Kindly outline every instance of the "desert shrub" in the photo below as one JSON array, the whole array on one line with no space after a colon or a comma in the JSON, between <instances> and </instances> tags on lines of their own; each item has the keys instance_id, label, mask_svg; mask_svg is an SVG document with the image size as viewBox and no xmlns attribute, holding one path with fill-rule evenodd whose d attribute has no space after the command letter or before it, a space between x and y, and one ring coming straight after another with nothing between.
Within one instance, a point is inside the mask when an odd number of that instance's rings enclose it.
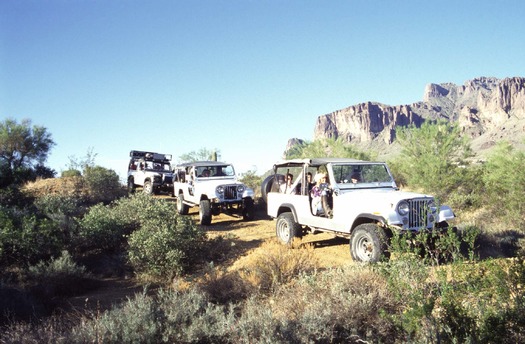
<instances>
[{"instance_id":1,"label":"desert shrub","mask_svg":"<svg viewBox=\"0 0 525 344\"><path fill-rule=\"evenodd\" d=\"M139 225L133 219L121 216L118 206L107 206L102 204L98 204L91 207L84 217L79 221L79 231L76 240L76 244L77 250L87 251L92 250L96 250L113 251L119 248L124 241L124 235L128 233Z\"/></svg>"},{"instance_id":2,"label":"desert shrub","mask_svg":"<svg viewBox=\"0 0 525 344\"><path fill-rule=\"evenodd\" d=\"M362 160L374 160L375 153L368 151L367 152L361 151L355 146L347 143L341 138L334 139L330 138L325 139L320 139L310 142L305 142L292 146L286 153L286 159L321 157L329 157L352 158Z\"/></svg>"},{"instance_id":3,"label":"desert shrub","mask_svg":"<svg viewBox=\"0 0 525 344\"><path fill-rule=\"evenodd\" d=\"M129 245L128 252L129 261L137 273L157 279L168 281L172 278L188 269L191 265L199 260L201 250L200 248L206 237L205 232L199 227L195 226L190 218L176 215L175 207L171 207L172 211L164 213L163 219L151 218L143 222L141 227L129 235L128 242Z\"/></svg>"},{"instance_id":4,"label":"desert shrub","mask_svg":"<svg viewBox=\"0 0 525 344\"><path fill-rule=\"evenodd\" d=\"M61 172L61 177L81 177L82 174L81 171L80 171L76 169L69 169Z\"/></svg>"},{"instance_id":5,"label":"desert shrub","mask_svg":"<svg viewBox=\"0 0 525 344\"><path fill-rule=\"evenodd\" d=\"M86 250L101 249L109 251L116 250L125 242L126 236L138 229L142 229L143 233L135 234L136 237L143 235L147 237L147 230L151 230L154 233L163 233L167 236L169 231L176 231L178 239L186 239L185 235L191 235L187 233L180 228L174 230L174 224L179 217L172 203L140 193L128 198L121 198L108 205L99 204L91 207L85 216L80 220L79 227L79 238L78 247ZM159 229L164 227L164 231ZM149 240L156 240L152 238Z\"/></svg>"},{"instance_id":6,"label":"desert shrub","mask_svg":"<svg viewBox=\"0 0 525 344\"><path fill-rule=\"evenodd\" d=\"M71 244L72 236L75 235L77 227L77 218L82 216L86 210L86 209L83 205L81 198L75 196L55 194L47 194L35 200L34 204L38 210L56 224L61 231L64 242L69 245Z\"/></svg>"},{"instance_id":7,"label":"desert shrub","mask_svg":"<svg viewBox=\"0 0 525 344\"><path fill-rule=\"evenodd\" d=\"M318 264L311 245L306 245L300 246L295 249L290 249L286 246L278 243L274 240L269 242L264 243L259 251L247 264L242 274L253 286L263 293L272 293L279 285L289 283L294 279L304 273L308 273L313 271L317 268Z\"/></svg>"},{"instance_id":8,"label":"desert shrub","mask_svg":"<svg viewBox=\"0 0 525 344\"><path fill-rule=\"evenodd\" d=\"M394 256L413 256L423 260L424 263L438 266L444 263L457 262L462 261L466 259L473 260L477 257L476 248L478 238L482 230L475 226L465 226L462 230L450 229L446 231L421 231L415 234L410 234L404 233L400 234L394 233L390 241L389 251Z\"/></svg>"},{"instance_id":9,"label":"desert shrub","mask_svg":"<svg viewBox=\"0 0 525 344\"><path fill-rule=\"evenodd\" d=\"M484 172L483 179L486 190L486 198L487 204L493 211L496 216L501 219L507 224L515 226L518 228L523 228L525 224L525 218L522 216L525 211L525 207L523 203L523 196L525 193L525 176L522 172L525 168L525 153L520 151L515 151L513 147L507 143L500 143L488 159L484 167Z\"/></svg>"},{"instance_id":10,"label":"desert shrub","mask_svg":"<svg viewBox=\"0 0 525 344\"><path fill-rule=\"evenodd\" d=\"M74 342L133 343L157 343L161 342L182 343L200 343L227 342L229 332L234 330L234 320L232 312L228 312L222 307L210 304L202 293L192 289L183 293L161 290L155 298L149 296L144 293L136 296L121 307L105 313L93 320L87 320L82 324L71 331L70 340Z\"/></svg>"},{"instance_id":11,"label":"desert shrub","mask_svg":"<svg viewBox=\"0 0 525 344\"><path fill-rule=\"evenodd\" d=\"M424 190L433 194L440 200L447 201L450 194L459 192L465 180L466 168L466 159L472 155L469 142L462 134L460 129L457 125L446 122L439 122L435 123L425 122L418 128L413 126L396 128L397 142L401 145L402 149L400 156L390 165L395 171L396 176L400 175L410 188Z\"/></svg>"},{"instance_id":12,"label":"desert shrub","mask_svg":"<svg viewBox=\"0 0 525 344\"><path fill-rule=\"evenodd\" d=\"M288 286L280 286L270 299L269 304L282 336L286 342L356 342L360 340L373 340L379 342L392 342L395 330L392 322L381 315L394 312L398 309L398 303L388 291L384 277L367 266L355 265L343 269L331 270L301 276ZM243 315L251 311L245 308Z\"/></svg>"},{"instance_id":13,"label":"desert shrub","mask_svg":"<svg viewBox=\"0 0 525 344\"><path fill-rule=\"evenodd\" d=\"M14 185L10 185L8 186L0 188L0 207L18 207L22 208L27 206L31 204L32 199L21 192L18 186Z\"/></svg>"},{"instance_id":14,"label":"desert shrub","mask_svg":"<svg viewBox=\"0 0 525 344\"><path fill-rule=\"evenodd\" d=\"M60 256L56 258L53 258L48 262L41 261L35 265L28 267L28 277L33 280L44 280L60 278L64 276L73 276L82 277L86 272L84 267L76 264L72 258L68 251L62 251Z\"/></svg>"},{"instance_id":15,"label":"desert shrub","mask_svg":"<svg viewBox=\"0 0 525 344\"><path fill-rule=\"evenodd\" d=\"M30 286L33 293L43 299L49 300L57 296L72 295L81 293L91 288L93 284L89 275L86 271L85 267L78 265L73 259L68 251L62 251L61 255L48 261L41 261L36 264L29 267L25 276L26 282Z\"/></svg>"},{"instance_id":16,"label":"desert shrub","mask_svg":"<svg viewBox=\"0 0 525 344\"><path fill-rule=\"evenodd\" d=\"M34 263L58 254L66 246L60 229L50 220L38 216L25 209L9 208L0 208L0 266L6 266L11 264L22 265Z\"/></svg>"},{"instance_id":17,"label":"desert shrub","mask_svg":"<svg viewBox=\"0 0 525 344\"><path fill-rule=\"evenodd\" d=\"M205 294L210 301L217 304L221 304L225 305L231 303L239 303L245 300L246 298L255 293L255 291L247 281L243 279L238 271L229 271L215 267L211 262L204 272L203 277L196 281L196 287Z\"/></svg>"},{"instance_id":18,"label":"desert shrub","mask_svg":"<svg viewBox=\"0 0 525 344\"><path fill-rule=\"evenodd\" d=\"M498 338L497 342L511 342L522 335L519 324L523 324L525 317L517 315L523 308L523 293L521 286L525 280L524 265L521 259L511 261L499 260L489 260L471 264L460 260L438 267L430 267L414 255L400 255L386 264L379 265L377 270L386 278L388 289L401 305L398 311L385 314L395 325L402 337L411 342L480 342L480 338ZM505 327L512 328L512 332L504 332Z\"/></svg>"},{"instance_id":19,"label":"desert shrub","mask_svg":"<svg viewBox=\"0 0 525 344\"><path fill-rule=\"evenodd\" d=\"M256 192L260 189L260 186L262 182L263 181L261 176L257 176L255 171L249 171L245 172L240 181L245 184Z\"/></svg>"},{"instance_id":20,"label":"desert shrub","mask_svg":"<svg viewBox=\"0 0 525 344\"><path fill-rule=\"evenodd\" d=\"M99 166L93 166L91 167L86 167L84 171L84 177L90 198L93 203L102 202L106 204L121 197L125 194L122 186L119 181L119 177L115 171Z\"/></svg>"}]
</instances>

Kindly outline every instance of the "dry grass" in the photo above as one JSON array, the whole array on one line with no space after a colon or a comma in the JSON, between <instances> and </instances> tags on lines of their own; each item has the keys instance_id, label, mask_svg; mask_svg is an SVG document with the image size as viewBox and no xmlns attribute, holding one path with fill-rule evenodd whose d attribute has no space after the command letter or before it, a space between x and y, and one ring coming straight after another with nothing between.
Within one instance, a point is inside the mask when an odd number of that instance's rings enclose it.
<instances>
[{"instance_id":1,"label":"dry grass","mask_svg":"<svg viewBox=\"0 0 525 344\"><path fill-rule=\"evenodd\" d=\"M68 177L44 179L38 179L35 181L26 183L21 191L34 197L39 197L51 194L57 194L71 196L87 196L89 192L82 177L78 176Z\"/></svg>"},{"instance_id":2,"label":"dry grass","mask_svg":"<svg viewBox=\"0 0 525 344\"><path fill-rule=\"evenodd\" d=\"M313 272L319 267L319 263L314 253L313 246L296 244L295 249L290 249L286 246L279 243L275 238L266 242L244 262L245 266L240 273L241 277L258 290L264 293L273 292L277 286L289 283L302 274Z\"/></svg>"}]
</instances>

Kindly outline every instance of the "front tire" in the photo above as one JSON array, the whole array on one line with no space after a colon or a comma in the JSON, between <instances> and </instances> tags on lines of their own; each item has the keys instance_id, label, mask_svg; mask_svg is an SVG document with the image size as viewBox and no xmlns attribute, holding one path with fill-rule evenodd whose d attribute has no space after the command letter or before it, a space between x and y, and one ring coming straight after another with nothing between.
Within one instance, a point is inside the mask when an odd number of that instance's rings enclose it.
<instances>
[{"instance_id":1,"label":"front tire","mask_svg":"<svg viewBox=\"0 0 525 344\"><path fill-rule=\"evenodd\" d=\"M135 186L133 177L130 177L128 180L127 186L129 194L134 194L135 192Z\"/></svg>"},{"instance_id":2,"label":"front tire","mask_svg":"<svg viewBox=\"0 0 525 344\"><path fill-rule=\"evenodd\" d=\"M189 210L189 206L188 205L184 203L184 197L182 193L178 195L176 204L177 210L180 215L187 215Z\"/></svg>"},{"instance_id":3,"label":"front tire","mask_svg":"<svg viewBox=\"0 0 525 344\"><path fill-rule=\"evenodd\" d=\"M357 226L352 233L350 240L350 250L353 261L360 262L374 263L380 261L382 257L388 257L387 246L387 237L384 229L372 223L366 223Z\"/></svg>"},{"instance_id":4,"label":"front tire","mask_svg":"<svg viewBox=\"0 0 525 344\"><path fill-rule=\"evenodd\" d=\"M291 246L295 237L300 237L301 231L301 226L295 221L292 212L286 212L281 214L277 217L276 224L276 236L280 242L286 245Z\"/></svg>"},{"instance_id":5,"label":"front tire","mask_svg":"<svg viewBox=\"0 0 525 344\"><path fill-rule=\"evenodd\" d=\"M151 195L153 194L153 186L151 181L145 181L144 184L143 188L143 192L146 194Z\"/></svg>"},{"instance_id":6,"label":"front tire","mask_svg":"<svg viewBox=\"0 0 525 344\"><path fill-rule=\"evenodd\" d=\"M209 200L202 200L200 201L199 210L199 214L200 224L203 225L210 225L212 216L211 211L211 204Z\"/></svg>"},{"instance_id":7,"label":"front tire","mask_svg":"<svg viewBox=\"0 0 525 344\"><path fill-rule=\"evenodd\" d=\"M243 202L243 208L242 213L244 222L245 221L250 221L254 219L254 202L252 198L248 197L249 198L245 198Z\"/></svg>"}]
</instances>

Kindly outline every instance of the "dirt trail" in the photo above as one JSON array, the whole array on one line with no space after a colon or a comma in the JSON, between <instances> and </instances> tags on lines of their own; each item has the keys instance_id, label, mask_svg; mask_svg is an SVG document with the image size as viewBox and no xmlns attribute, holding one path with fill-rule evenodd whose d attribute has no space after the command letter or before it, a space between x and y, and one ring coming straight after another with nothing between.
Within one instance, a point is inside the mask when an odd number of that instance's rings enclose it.
<instances>
[{"instance_id":1,"label":"dirt trail","mask_svg":"<svg viewBox=\"0 0 525 344\"><path fill-rule=\"evenodd\" d=\"M265 215L264 208L257 211L255 221L245 222L240 218L222 214L213 217L212 222L206 229L210 238L221 236L233 244L227 258L214 264L227 269L234 269L243 265L241 261L261 249L262 244L266 241L275 239L275 221ZM78 295L67 300L64 308L65 312L78 311L103 311L108 309L113 305L123 302L135 295L144 291L144 287L132 279L107 278L99 281L99 287L83 295ZM348 240L335 237L329 234L322 233L314 235L309 234L304 237L302 242L314 245L314 253L321 268L338 267L353 263L349 251ZM198 208L192 208L189 214L196 222L198 219ZM166 198L171 202L173 199Z\"/></svg>"},{"instance_id":2,"label":"dirt trail","mask_svg":"<svg viewBox=\"0 0 525 344\"><path fill-rule=\"evenodd\" d=\"M245 222L241 219L222 214L218 216L214 216L210 226L206 226L208 234L211 238L215 236L222 235L223 237L234 236L236 245L241 247L237 255L235 255L235 260L241 259L245 256L257 251L264 241L276 239L275 228L275 221L266 215L263 208L257 212L255 221ZM314 246L314 253L322 268L338 267L353 263L349 251L349 244L347 239L339 238L327 233L321 233L315 235L309 234L302 238L302 243L310 244ZM197 219L197 209L194 213L189 213Z\"/></svg>"}]
</instances>

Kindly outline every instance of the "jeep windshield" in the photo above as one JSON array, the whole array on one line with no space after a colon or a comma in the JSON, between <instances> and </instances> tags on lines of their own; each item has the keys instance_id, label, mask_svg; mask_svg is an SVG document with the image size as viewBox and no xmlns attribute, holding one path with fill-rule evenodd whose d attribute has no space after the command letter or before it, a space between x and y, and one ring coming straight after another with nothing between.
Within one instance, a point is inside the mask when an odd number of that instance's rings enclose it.
<instances>
[{"instance_id":1,"label":"jeep windshield","mask_svg":"<svg viewBox=\"0 0 525 344\"><path fill-rule=\"evenodd\" d=\"M395 182L385 164L333 164L332 169L336 184L341 188L360 188L383 187L396 187Z\"/></svg>"},{"instance_id":2,"label":"jeep windshield","mask_svg":"<svg viewBox=\"0 0 525 344\"><path fill-rule=\"evenodd\" d=\"M169 163L163 163L150 161L143 162L144 165L145 163L145 169L150 171L154 171L171 172L171 167Z\"/></svg>"},{"instance_id":3,"label":"jeep windshield","mask_svg":"<svg viewBox=\"0 0 525 344\"><path fill-rule=\"evenodd\" d=\"M225 165L196 166L195 169L196 176L199 178L220 177L235 177L235 172L233 166L225 164Z\"/></svg>"}]
</instances>

